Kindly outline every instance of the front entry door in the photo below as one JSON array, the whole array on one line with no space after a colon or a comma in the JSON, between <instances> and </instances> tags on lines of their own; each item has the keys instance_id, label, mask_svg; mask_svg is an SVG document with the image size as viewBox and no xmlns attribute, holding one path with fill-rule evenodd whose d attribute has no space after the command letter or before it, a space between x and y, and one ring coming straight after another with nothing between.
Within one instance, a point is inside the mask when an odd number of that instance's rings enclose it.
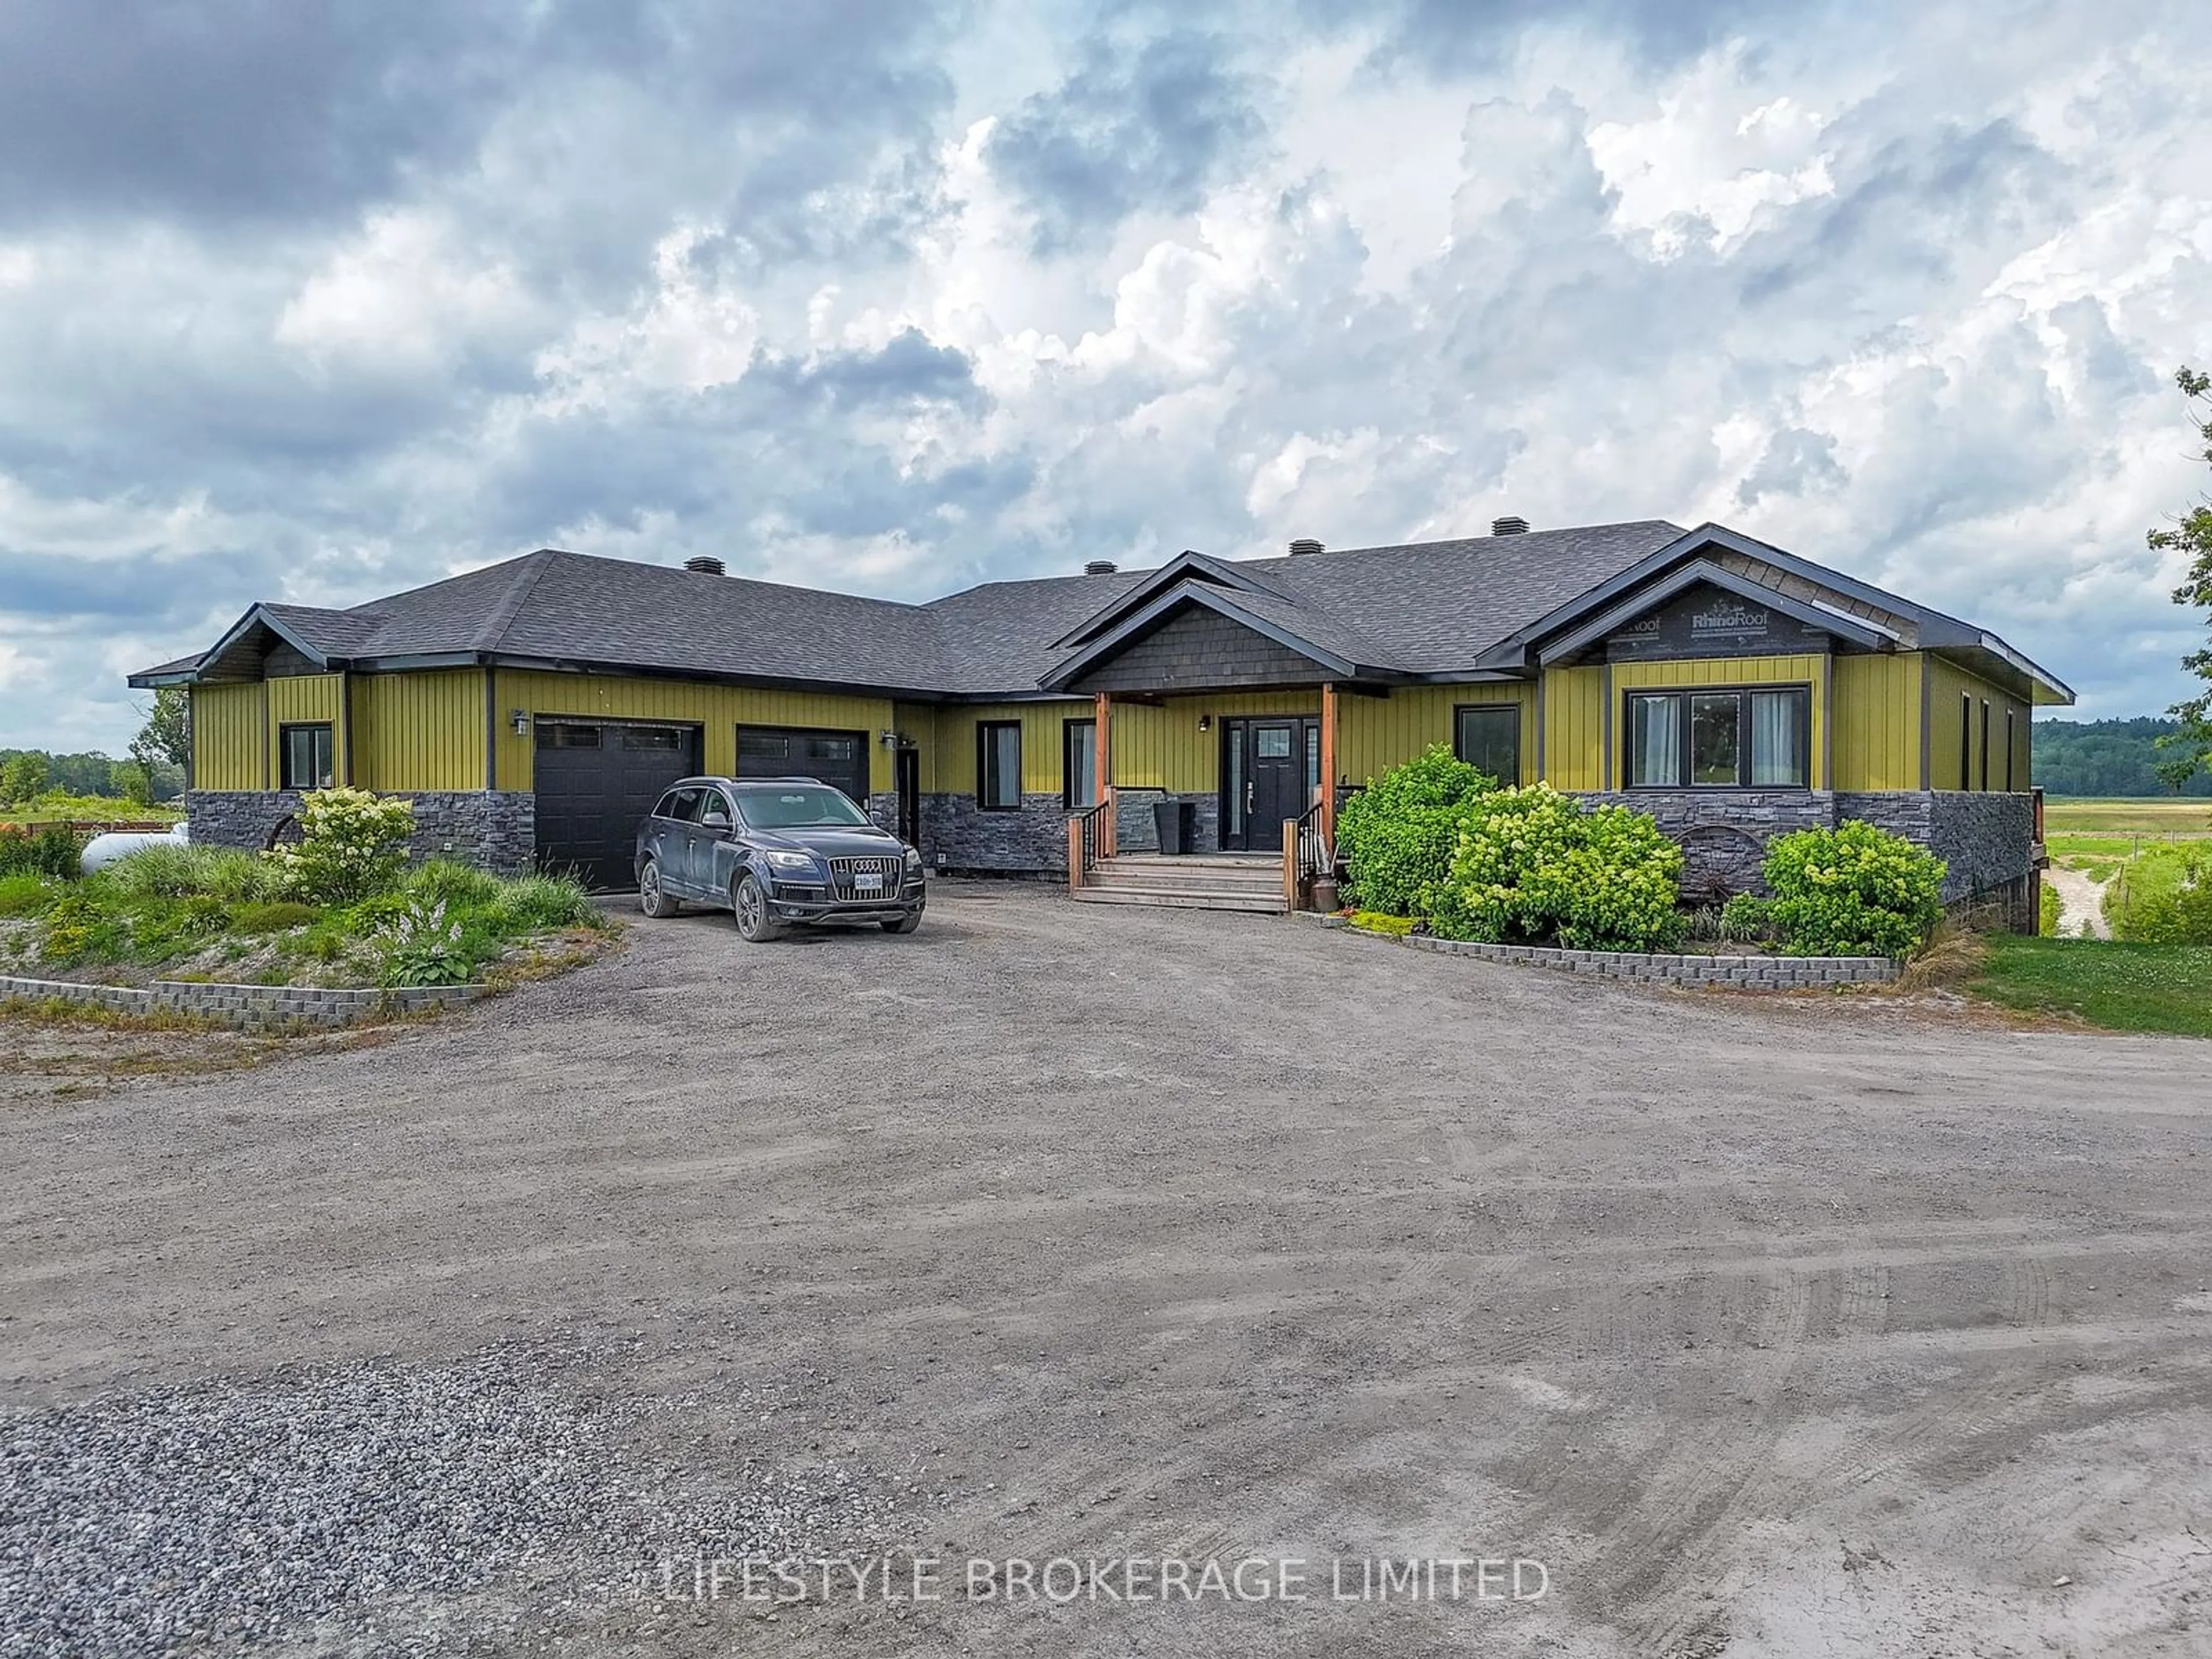
<instances>
[{"instance_id":1,"label":"front entry door","mask_svg":"<svg viewBox=\"0 0 2212 1659\"><path fill-rule=\"evenodd\" d=\"M1227 848L1255 852L1280 852L1283 823L1303 815L1310 795L1307 751L1312 722L1297 716L1277 719L1238 719L1225 722L1224 764L1223 844Z\"/></svg>"}]
</instances>

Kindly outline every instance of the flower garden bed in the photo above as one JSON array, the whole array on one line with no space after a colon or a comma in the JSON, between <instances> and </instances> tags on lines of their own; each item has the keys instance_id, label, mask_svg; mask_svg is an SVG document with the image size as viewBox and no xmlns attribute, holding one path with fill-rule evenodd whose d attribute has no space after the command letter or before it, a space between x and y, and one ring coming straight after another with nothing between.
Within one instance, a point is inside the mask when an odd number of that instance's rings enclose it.
<instances>
[{"instance_id":1,"label":"flower garden bed","mask_svg":"<svg viewBox=\"0 0 2212 1659\"><path fill-rule=\"evenodd\" d=\"M407 867L404 853L412 816L410 805L336 789L307 796L301 841L268 854L157 842L86 876L75 872L81 841L58 830L0 846L0 1003L61 1004L130 1015L179 1016L234 1025L314 1027L448 1006L501 984L565 970L592 957L614 931L591 897L572 880L539 876L505 880L448 860Z\"/></svg>"}]
</instances>

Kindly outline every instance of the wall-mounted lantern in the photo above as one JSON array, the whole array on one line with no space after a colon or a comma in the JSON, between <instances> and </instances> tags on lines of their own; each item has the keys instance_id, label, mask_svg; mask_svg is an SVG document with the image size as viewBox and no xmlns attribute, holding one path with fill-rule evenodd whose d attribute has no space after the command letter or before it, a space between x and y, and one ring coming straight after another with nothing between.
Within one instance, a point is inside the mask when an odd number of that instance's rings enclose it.
<instances>
[{"instance_id":1,"label":"wall-mounted lantern","mask_svg":"<svg viewBox=\"0 0 2212 1659\"><path fill-rule=\"evenodd\" d=\"M1211 717L1209 714L1201 713L1198 718L1198 729L1202 732L1211 731Z\"/></svg>"},{"instance_id":2,"label":"wall-mounted lantern","mask_svg":"<svg viewBox=\"0 0 2212 1659\"><path fill-rule=\"evenodd\" d=\"M899 733L895 730L884 730L879 736L882 746L888 750L896 750L899 744Z\"/></svg>"},{"instance_id":3,"label":"wall-mounted lantern","mask_svg":"<svg viewBox=\"0 0 2212 1659\"><path fill-rule=\"evenodd\" d=\"M510 723L514 735L519 738L527 736L531 726L531 718L528 711L520 708L511 710Z\"/></svg>"}]
</instances>

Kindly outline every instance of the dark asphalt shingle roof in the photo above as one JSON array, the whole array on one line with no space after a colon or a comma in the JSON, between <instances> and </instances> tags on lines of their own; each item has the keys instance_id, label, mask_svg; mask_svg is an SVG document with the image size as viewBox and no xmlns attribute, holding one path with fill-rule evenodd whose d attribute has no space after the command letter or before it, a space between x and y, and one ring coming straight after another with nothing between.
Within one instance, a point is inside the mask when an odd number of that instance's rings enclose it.
<instances>
[{"instance_id":1,"label":"dark asphalt shingle roof","mask_svg":"<svg viewBox=\"0 0 2212 1659\"><path fill-rule=\"evenodd\" d=\"M343 611L272 605L262 608L328 657L354 660L467 653L969 696L1029 694L1073 651L1054 643L1144 585L1152 571L988 583L920 605L556 550L543 550ZM1490 644L1625 568L1682 533L1670 523L1650 521L1209 564L1258 588L1233 592L1233 603L1311 643L1365 666L1421 674L1468 670Z\"/></svg>"}]
</instances>

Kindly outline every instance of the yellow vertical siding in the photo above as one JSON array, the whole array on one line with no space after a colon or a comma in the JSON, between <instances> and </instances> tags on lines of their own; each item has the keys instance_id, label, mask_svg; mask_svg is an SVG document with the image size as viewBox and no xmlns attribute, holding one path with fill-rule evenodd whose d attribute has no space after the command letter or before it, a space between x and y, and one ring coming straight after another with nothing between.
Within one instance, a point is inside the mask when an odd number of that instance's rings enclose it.
<instances>
[{"instance_id":1,"label":"yellow vertical siding","mask_svg":"<svg viewBox=\"0 0 2212 1659\"><path fill-rule=\"evenodd\" d=\"M496 675L499 786L503 789L532 788L534 738L514 733L510 714L517 708L535 715L658 720L699 725L703 730L703 767L709 774L731 775L736 765L736 727L740 724L864 732L867 736L871 791L888 793L894 787L892 752L879 741L883 732L896 729L892 702L884 698L726 686L695 682L501 669ZM481 740L477 785L481 787Z\"/></svg>"},{"instance_id":2,"label":"yellow vertical siding","mask_svg":"<svg viewBox=\"0 0 2212 1659\"><path fill-rule=\"evenodd\" d=\"M1893 654L1839 655L1833 663L1834 787L1842 792L1917 790L1920 783L1921 688L1922 659L1918 652Z\"/></svg>"},{"instance_id":3,"label":"yellow vertical siding","mask_svg":"<svg viewBox=\"0 0 2212 1659\"><path fill-rule=\"evenodd\" d=\"M937 792L936 775L940 749L937 733L936 709L928 705L902 703L895 705L892 712L893 726L903 740L916 749L919 790L925 794Z\"/></svg>"},{"instance_id":4,"label":"yellow vertical siding","mask_svg":"<svg viewBox=\"0 0 2212 1659\"><path fill-rule=\"evenodd\" d=\"M268 712L266 740L269 750L268 775L273 783L281 783L283 775L282 726L291 724L329 724L332 728L333 776L341 781L346 776L343 750L345 721L341 708L343 676L333 674L276 678L265 682Z\"/></svg>"},{"instance_id":5,"label":"yellow vertical siding","mask_svg":"<svg viewBox=\"0 0 2212 1659\"><path fill-rule=\"evenodd\" d=\"M1967 768L1966 787L1978 793L1983 786L1981 705L1985 699L1990 705L1988 786L1994 793L2005 789L2005 722L2008 711L2014 716L2014 741L2016 748L2025 744L2021 729L2033 716L2027 702L1939 656L1925 658L1929 685L1929 783L1934 790L1955 792L1960 788L1962 755ZM2024 792L2032 786L2030 767L2016 756L2014 788ZM1972 717L1962 728L1961 697L1971 698Z\"/></svg>"},{"instance_id":6,"label":"yellow vertical siding","mask_svg":"<svg viewBox=\"0 0 2212 1659\"><path fill-rule=\"evenodd\" d=\"M1062 790L1063 721L1091 717L1095 705L1086 698L1012 703L956 706L942 710L939 726L939 750L935 769L939 792L972 795L975 789L978 726L986 721L1015 721L1020 726L1022 788L1024 793L1058 795ZM1122 728L1118 717L1114 730L1117 739Z\"/></svg>"},{"instance_id":7,"label":"yellow vertical siding","mask_svg":"<svg viewBox=\"0 0 2212 1659\"><path fill-rule=\"evenodd\" d=\"M1339 780L1362 784L1388 768L1403 763L1434 744L1454 744L1455 709L1462 705L1516 705L1521 712L1521 753L1524 781L1534 781L1537 750L1534 687L1522 683L1483 683L1394 689L1385 699L1342 694L1339 696Z\"/></svg>"},{"instance_id":8,"label":"yellow vertical siding","mask_svg":"<svg viewBox=\"0 0 2212 1659\"><path fill-rule=\"evenodd\" d=\"M1601 666L1546 668L1543 681L1543 780L1563 790L1594 790L1601 787L1601 759L1606 677Z\"/></svg>"},{"instance_id":9,"label":"yellow vertical siding","mask_svg":"<svg viewBox=\"0 0 2212 1659\"><path fill-rule=\"evenodd\" d=\"M355 785L384 792L481 790L484 786L484 672L466 668L354 676L351 684Z\"/></svg>"},{"instance_id":10,"label":"yellow vertical siding","mask_svg":"<svg viewBox=\"0 0 2212 1659\"><path fill-rule=\"evenodd\" d=\"M272 787L265 684L258 683L193 686L190 690L194 787L211 791L255 790Z\"/></svg>"}]
</instances>

